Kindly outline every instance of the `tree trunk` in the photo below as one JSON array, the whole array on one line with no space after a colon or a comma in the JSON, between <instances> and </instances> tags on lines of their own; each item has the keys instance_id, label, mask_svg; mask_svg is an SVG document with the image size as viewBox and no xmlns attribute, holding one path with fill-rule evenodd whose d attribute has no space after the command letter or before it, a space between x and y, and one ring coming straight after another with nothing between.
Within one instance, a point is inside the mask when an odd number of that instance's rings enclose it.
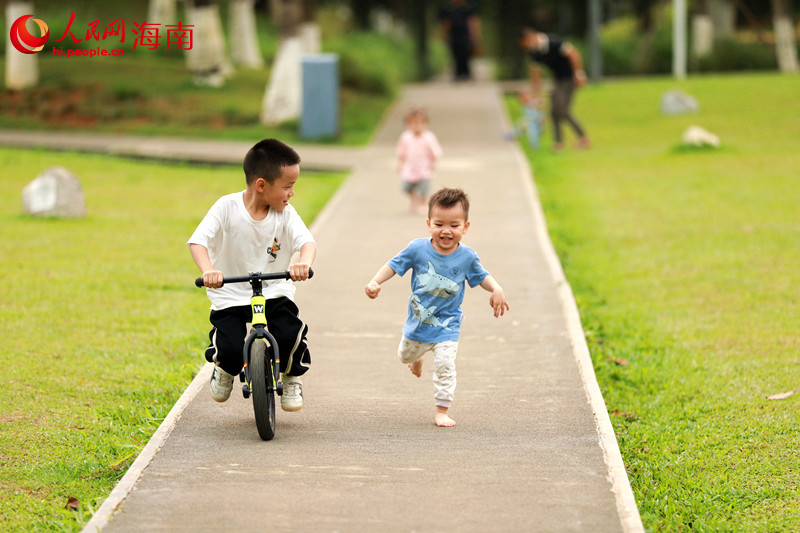
<instances>
[{"instance_id":1,"label":"tree trunk","mask_svg":"<svg viewBox=\"0 0 800 533\"><path fill-rule=\"evenodd\" d=\"M797 47L791 13L791 0L772 0L776 53L780 71L796 73L800 70L798 63Z\"/></svg>"},{"instance_id":2,"label":"tree trunk","mask_svg":"<svg viewBox=\"0 0 800 533\"><path fill-rule=\"evenodd\" d=\"M713 48L714 37L714 27L712 18L707 13L697 13L692 16L692 54L696 57L704 57L710 54Z\"/></svg>"},{"instance_id":3,"label":"tree trunk","mask_svg":"<svg viewBox=\"0 0 800 533\"><path fill-rule=\"evenodd\" d=\"M429 48L428 37L429 31L427 7L428 3L424 0L412 0L409 4L409 11L410 17L409 24L412 30L415 42L415 60L417 67L417 78L420 80L428 80L431 75L431 70L428 56L429 52Z\"/></svg>"},{"instance_id":4,"label":"tree trunk","mask_svg":"<svg viewBox=\"0 0 800 533\"><path fill-rule=\"evenodd\" d=\"M736 9L734 3L730 0L708 0L708 14L712 19L714 38L717 39L732 35L735 31Z\"/></svg>"},{"instance_id":5,"label":"tree trunk","mask_svg":"<svg viewBox=\"0 0 800 533\"><path fill-rule=\"evenodd\" d=\"M18 1L12 0L7 3L6 10L6 50L5 83L6 88L13 90L21 90L36 86L39 77L37 53L20 53L11 43L9 39L12 23L22 16L34 13L33 1ZM32 34L38 36L39 27L33 30L30 26L36 24L27 24Z\"/></svg>"},{"instance_id":6,"label":"tree trunk","mask_svg":"<svg viewBox=\"0 0 800 533\"><path fill-rule=\"evenodd\" d=\"M527 26L533 26L530 16L530 7L527 0L505 0L502 6L496 5L494 17L498 34L506 37L498 40L497 46L499 76L504 79L522 79L526 77L526 66L527 56L518 44L516 36L521 28Z\"/></svg>"},{"instance_id":7,"label":"tree trunk","mask_svg":"<svg viewBox=\"0 0 800 533\"><path fill-rule=\"evenodd\" d=\"M304 51L302 39L299 35L298 28L302 12L302 5L300 0L272 0L271 7L273 19L281 34L281 43L274 61L262 104L260 119L261 123L267 125L273 125L300 117L301 109L302 81L301 62Z\"/></svg>"},{"instance_id":8,"label":"tree trunk","mask_svg":"<svg viewBox=\"0 0 800 533\"><path fill-rule=\"evenodd\" d=\"M231 58L234 64L250 68L261 68L264 64L258 41L255 14L255 0L229 0L229 39L231 50Z\"/></svg>"},{"instance_id":9,"label":"tree trunk","mask_svg":"<svg viewBox=\"0 0 800 533\"><path fill-rule=\"evenodd\" d=\"M189 24L194 26L193 35L193 46L191 50L186 51L187 66L193 75L195 84L216 87L220 87L225 84L225 80L232 72L232 68L225 55L224 38L218 5L208 0L196 0L192 2L187 0L187 8Z\"/></svg>"},{"instance_id":10,"label":"tree trunk","mask_svg":"<svg viewBox=\"0 0 800 533\"><path fill-rule=\"evenodd\" d=\"M322 50L321 41L321 31L319 25L316 20L316 2L313 0L302 0L302 12L301 21L299 29L299 34L301 39L304 52L308 54L318 54Z\"/></svg>"},{"instance_id":11,"label":"tree trunk","mask_svg":"<svg viewBox=\"0 0 800 533\"><path fill-rule=\"evenodd\" d=\"M147 21L163 25L172 24L175 22L176 12L176 0L149 0L148 13Z\"/></svg>"},{"instance_id":12,"label":"tree trunk","mask_svg":"<svg viewBox=\"0 0 800 533\"><path fill-rule=\"evenodd\" d=\"M371 23L370 17L371 11L371 2L368 0L350 0L350 6L353 16L353 20L357 30L366 31L370 29Z\"/></svg>"}]
</instances>

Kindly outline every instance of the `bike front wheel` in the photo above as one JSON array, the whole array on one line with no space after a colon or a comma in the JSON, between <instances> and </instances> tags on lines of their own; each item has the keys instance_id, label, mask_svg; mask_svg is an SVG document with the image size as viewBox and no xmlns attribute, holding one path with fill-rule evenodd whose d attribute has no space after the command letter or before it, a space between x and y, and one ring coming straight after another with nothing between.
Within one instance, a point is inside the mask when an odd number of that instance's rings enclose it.
<instances>
[{"instance_id":1,"label":"bike front wheel","mask_svg":"<svg viewBox=\"0 0 800 533\"><path fill-rule=\"evenodd\" d=\"M274 437L276 426L276 411L275 396L271 386L273 379L273 366L268 355L268 344L260 339L252 344L250 356L250 374L253 404L258 433L262 440L269 441Z\"/></svg>"}]
</instances>

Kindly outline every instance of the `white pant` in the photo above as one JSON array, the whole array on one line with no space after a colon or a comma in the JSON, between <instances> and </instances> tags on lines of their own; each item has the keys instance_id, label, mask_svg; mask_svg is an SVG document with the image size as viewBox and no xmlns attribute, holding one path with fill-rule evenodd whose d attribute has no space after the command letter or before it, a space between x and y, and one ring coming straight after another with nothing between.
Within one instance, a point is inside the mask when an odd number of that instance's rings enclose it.
<instances>
[{"instance_id":1,"label":"white pant","mask_svg":"<svg viewBox=\"0 0 800 533\"><path fill-rule=\"evenodd\" d=\"M398 356L402 363L409 364L419 361L429 350L434 352L434 371L433 376L435 404L448 409L453 399L457 381L455 363L458 345L458 341L444 341L437 343L422 343L402 338L398 350Z\"/></svg>"}]
</instances>

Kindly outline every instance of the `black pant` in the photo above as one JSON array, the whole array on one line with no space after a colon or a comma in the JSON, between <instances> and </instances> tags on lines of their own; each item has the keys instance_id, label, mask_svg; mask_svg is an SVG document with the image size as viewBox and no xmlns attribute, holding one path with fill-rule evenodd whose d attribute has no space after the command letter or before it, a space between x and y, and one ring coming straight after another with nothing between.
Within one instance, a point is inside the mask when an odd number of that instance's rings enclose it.
<instances>
[{"instance_id":1,"label":"black pant","mask_svg":"<svg viewBox=\"0 0 800 533\"><path fill-rule=\"evenodd\" d=\"M453 58L454 68L454 79L457 81L471 79L470 60L472 53L472 44L467 40L458 40L450 43L451 53Z\"/></svg>"},{"instance_id":2,"label":"black pant","mask_svg":"<svg viewBox=\"0 0 800 533\"><path fill-rule=\"evenodd\" d=\"M556 143L561 143L563 138L561 124L564 120L574 129L576 134L580 137L586 136L583 128L571 112L571 105L574 91L576 87L573 81L569 80L557 80L554 85L552 96L552 100L551 111L554 129L554 139Z\"/></svg>"},{"instance_id":3,"label":"black pant","mask_svg":"<svg viewBox=\"0 0 800 533\"><path fill-rule=\"evenodd\" d=\"M281 371L291 376L301 376L308 370L311 362L306 337L309 328L298 316L299 310L291 299L284 297L266 300L266 314L269 332L275 337L279 350ZM210 320L213 327L209 334L210 343L205 352L205 359L210 362L217 361L222 369L232 375L238 375L243 367L243 350L252 316L251 306L247 305L211 311Z\"/></svg>"}]
</instances>

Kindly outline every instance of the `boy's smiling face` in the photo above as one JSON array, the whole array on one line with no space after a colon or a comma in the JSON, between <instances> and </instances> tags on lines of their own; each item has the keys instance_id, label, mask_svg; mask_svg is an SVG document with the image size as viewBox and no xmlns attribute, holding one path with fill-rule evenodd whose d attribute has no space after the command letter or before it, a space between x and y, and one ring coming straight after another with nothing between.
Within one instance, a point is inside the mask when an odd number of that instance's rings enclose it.
<instances>
[{"instance_id":1,"label":"boy's smiling face","mask_svg":"<svg viewBox=\"0 0 800 533\"><path fill-rule=\"evenodd\" d=\"M434 248L438 253L445 255L452 253L458 248L460 240L467 231L470 224L466 219L465 213L462 205L459 203L451 207L433 206L430 211L430 217L427 221L428 228L431 235L431 241Z\"/></svg>"},{"instance_id":2,"label":"boy's smiling face","mask_svg":"<svg viewBox=\"0 0 800 533\"><path fill-rule=\"evenodd\" d=\"M300 170L299 165L288 166L282 167L281 176L271 183L264 180L263 190L259 187L258 193L269 208L281 213L289 203L290 199L295 195L294 186L299 177Z\"/></svg>"}]
</instances>

